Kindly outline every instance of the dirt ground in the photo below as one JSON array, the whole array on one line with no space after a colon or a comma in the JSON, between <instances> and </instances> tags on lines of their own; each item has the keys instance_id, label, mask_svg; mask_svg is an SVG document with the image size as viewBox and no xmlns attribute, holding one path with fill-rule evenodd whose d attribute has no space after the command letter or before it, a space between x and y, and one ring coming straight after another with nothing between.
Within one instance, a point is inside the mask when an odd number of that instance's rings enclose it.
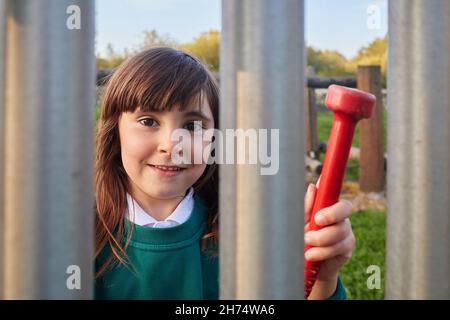
<instances>
[{"instance_id":1,"label":"dirt ground","mask_svg":"<svg viewBox=\"0 0 450 320\"><path fill-rule=\"evenodd\" d=\"M363 210L370 209L382 211L387 212L387 203L386 196L385 192L379 193L371 192L373 193L364 193L360 191L359 184L358 182L346 181L343 184L342 190L340 198L350 200L353 204L353 211L355 212ZM307 183L316 183L317 179L317 175L311 174L307 171L306 176Z\"/></svg>"},{"instance_id":2,"label":"dirt ground","mask_svg":"<svg viewBox=\"0 0 450 320\"><path fill-rule=\"evenodd\" d=\"M344 182L341 194L341 199L347 199L353 202L353 211L357 211L369 209L372 209L386 212L387 208L387 203L386 196L385 192L379 193L372 192L370 193L366 193L360 192L359 187L359 183L355 182Z\"/></svg>"}]
</instances>

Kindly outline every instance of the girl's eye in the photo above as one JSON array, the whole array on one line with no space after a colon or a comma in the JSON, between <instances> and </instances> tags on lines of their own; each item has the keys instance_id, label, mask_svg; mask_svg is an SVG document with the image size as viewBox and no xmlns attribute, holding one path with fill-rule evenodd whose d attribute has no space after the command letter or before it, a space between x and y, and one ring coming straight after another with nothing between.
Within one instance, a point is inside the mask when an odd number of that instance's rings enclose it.
<instances>
[{"instance_id":1,"label":"girl's eye","mask_svg":"<svg viewBox=\"0 0 450 320\"><path fill-rule=\"evenodd\" d=\"M154 127L157 123L154 119L148 118L144 118L139 121L142 125L150 127Z\"/></svg>"},{"instance_id":2,"label":"girl's eye","mask_svg":"<svg viewBox=\"0 0 450 320\"><path fill-rule=\"evenodd\" d=\"M185 128L190 131L198 131L203 129L203 128L200 121L194 121L196 122L191 122L185 125Z\"/></svg>"}]
</instances>

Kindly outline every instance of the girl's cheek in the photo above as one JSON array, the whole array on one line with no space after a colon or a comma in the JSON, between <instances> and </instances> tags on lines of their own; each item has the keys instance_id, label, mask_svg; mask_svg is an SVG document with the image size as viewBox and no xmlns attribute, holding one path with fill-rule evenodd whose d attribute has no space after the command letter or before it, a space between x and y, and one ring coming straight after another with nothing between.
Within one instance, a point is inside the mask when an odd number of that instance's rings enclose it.
<instances>
[{"instance_id":1,"label":"girl's cheek","mask_svg":"<svg viewBox=\"0 0 450 320\"><path fill-rule=\"evenodd\" d=\"M128 157L133 158L138 161L142 158L147 158L153 147L151 141L153 140L141 135L128 135L123 141L123 145L122 147Z\"/></svg>"},{"instance_id":2,"label":"girl's cheek","mask_svg":"<svg viewBox=\"0 0 450 320\"><path fill-rule=\"evenodd\" d=\"M203 141L195 141L198 142L192 145L191 151L192 155L192 159L191 159L193 164L205 164L207 163L211 153L212 147L211 142L206 140L201 140Z\"/></svg>"}]
</instances>

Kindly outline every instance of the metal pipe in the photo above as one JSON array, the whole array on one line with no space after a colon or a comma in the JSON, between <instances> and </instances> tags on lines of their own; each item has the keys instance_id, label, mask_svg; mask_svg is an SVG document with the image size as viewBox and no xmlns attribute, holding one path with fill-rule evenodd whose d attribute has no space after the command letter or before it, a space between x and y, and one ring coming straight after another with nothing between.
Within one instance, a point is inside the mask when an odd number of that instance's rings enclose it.
<instances>
[{"instance_id":1,"label":"metal pipe","mask_svg":"<svg viewBox=\"0 0 450 320\"><path fill-rule=\"evenodd\" d=\"M222 0L222 22L220 62L220 99L221 103L220 112L220 129L223 130L236 128L236 71L241 63L241 57L239 54L242 47L242 36L235 21L242 21L241 8L243 4L241 1L232 1ZM234 164L224 164L220 166L219 177L220 175L219 184L220 195L219 199L220 225L219 240L220 250L220 298L227 300L236 298L236 219L235 215L236 209L236 173Z\"/></svg>"},{"instance_id":2,"label":"metal pipe","mask_svg":"<svg viewBox=\"0 0 450 320\"><path fill-rule=\"evenodd\" d=\"M5 54L6 50L5 46L6 44L6 0L0 0L0 299L4 299L3 286L3 270L3 249L4 243L3 236L5 231L4 226L4 150L4 118L5 102L4 98L5 82L5 66L6 58Z\"/></svg>"},{"instance_id":3,"label":"metal pipe","mask_svg":"<svg viewBox=\"0 0 450 320\"><path fill-rule=\"evenodd\" d=\"M92 299L93 285L93 159L95 92L94 20L94 2L87 0L48 0L44 1L22 0L8 0L6 89L5 148L5 247L5 299Z\"/></svg>"},{"instance_id":4,"label":"metal pipe","mask_svg":"<svg viewBox=\"0 0 450 320\"><path fill-rule=\"evenodd\" d=\"M389 2L389 19L388 118L388 209L386 299L450 299L450 282L448 278L450 271L450 199L448 195L450 188L450 62L448 55L450 48L450 2L446 0L397 0Z\"/></svg>"},{"instance_id":5,"label":"metal pipe","mask_svg":"<svg viewBox=\"0 0 450 320\"><path fill-rule=\"evenodd\" d=\"M279 140L275 143L269 143L268 151L279 155L279 167L274 175L263 175L261 161L256 164L240 164L231 168L221 167L221 198L226 199L221 201L221 297L236 299L303 299L303 198L305 189L304 180L304 139L305 135L303 110L304 98L304 10L303 1L293 0L272 1L268 0L222 1L223 14L221 82L222 87L221 104L222 114L221 125L228 127L233 125L244 130L253 129L259 134L261 129L268 129L267 141L271 141L274 133L270 129L279 129ZM238 152L250 153L238 146Z\"/></svg>"}]
</instances>

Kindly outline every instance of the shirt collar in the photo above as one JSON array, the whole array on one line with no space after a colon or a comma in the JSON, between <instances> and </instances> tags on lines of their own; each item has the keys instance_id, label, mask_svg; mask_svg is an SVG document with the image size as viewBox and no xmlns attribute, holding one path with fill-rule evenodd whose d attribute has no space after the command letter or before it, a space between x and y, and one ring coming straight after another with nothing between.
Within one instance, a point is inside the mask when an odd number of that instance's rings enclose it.
<instances>
[{"instance_id":1,"label":"shirt collar","mask_svg":"<svg viewBox=\"0 0 450 320\"><path fill-rule=\"evenodd\" d=\"M131 196L131 195L127 193L127 206L128 204L127 216L128 220L138 225L143 226L149 225L151 226L160 222L151 216L151 214L146 212ZM187 221L192 211L194 206L193 187L191 187L188 192L188 193L178 205L175 209L164 221L171 221L176 225L181 224Z\"/></svg>"}]
</instances>

